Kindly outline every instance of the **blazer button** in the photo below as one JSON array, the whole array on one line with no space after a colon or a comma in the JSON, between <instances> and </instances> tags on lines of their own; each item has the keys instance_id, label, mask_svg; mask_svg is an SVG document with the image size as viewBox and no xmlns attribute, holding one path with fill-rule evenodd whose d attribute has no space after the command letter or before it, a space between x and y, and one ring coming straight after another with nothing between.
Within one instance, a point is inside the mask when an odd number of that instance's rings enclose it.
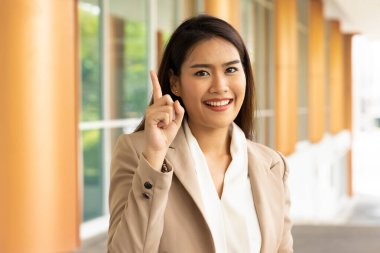
<instances>
[{"instance_id":1,"label":"blazer button","mask_svg":"<svg viewBox=\"0 0 380 253\"><path fill-rule=\"evenodd\" d=\"M148 181L144 183L144 187L147 189L150 189L154 186Z\"/></svg>"},{"instance_id":2,"label":"blazer button","mask_svg":"<svg viewBox=\"0 0 380 253\"><path fill-rule=\"evenodd\" d=\"M150 199L151 197L149 193L145 192L142 194L145 199Z\"/></svg>"}]
</instances>

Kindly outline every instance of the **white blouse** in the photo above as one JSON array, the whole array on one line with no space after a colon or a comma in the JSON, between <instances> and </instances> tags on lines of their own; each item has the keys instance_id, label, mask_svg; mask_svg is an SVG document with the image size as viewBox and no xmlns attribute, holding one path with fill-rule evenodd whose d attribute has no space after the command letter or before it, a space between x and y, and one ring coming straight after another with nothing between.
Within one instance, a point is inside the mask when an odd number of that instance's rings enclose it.
<instances>
[{"instance_id":1,"label":"white blouse","mask_svg":"<svg viewBox=\"0 0 380 253\"><path fill-rule=\"evenodd\" d=\"M218 195L208 168L207 161L202 152L186 121L185 120L184 125L186 138L193 158L198 181L205 211L206 219L211 231L214 242L216 253L259 253L261 246L261 235L256 212L253 200L251 186L248 174L247 141L242 130L234 123L230 126L231 142L230 149L232 160L225 174L223 192L220 199Z\"/></svg>"}]
</instances>

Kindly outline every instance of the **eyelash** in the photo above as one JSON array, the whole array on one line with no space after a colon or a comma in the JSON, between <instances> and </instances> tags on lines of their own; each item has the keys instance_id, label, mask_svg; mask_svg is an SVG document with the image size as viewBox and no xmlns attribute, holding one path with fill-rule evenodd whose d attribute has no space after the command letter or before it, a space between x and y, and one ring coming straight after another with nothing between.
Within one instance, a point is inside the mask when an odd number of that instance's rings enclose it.
<instances>
[{"instance_id":1,"label":"eyelash","mask_svg":"<svg viewBox=\"0 0 380 253\"><path fill-rule=\"evenodd\" d=\"M198 71L193 75L202 77L208 75L210 74L206 71L203 70L199 71Z\"/></svg>"},{"instance_id":2,"label":"eyelash","mask_svg":"<svg viewBox=\"0 0 380 253\"><path fill-rule=\"evenodd\" d=\"M206 71L202 70L197 72L193 75L202 77L208 75L210 74ZM238 71L238 68L234 67L228 67L225 72L229 74L234 73Z\"/></svg>"},{"instance_id":3,"label":"eyelash","mask_svg":"<svg viewBox=\"0 0 380 253\"><path fill-rule=\"evenodd\" d=\"M238 71L238 68L234 67L230 67L226 69L226 72L229 73L233 73ZM232 70L234 71L231 71Z\"/></svg>"}]
</instances>

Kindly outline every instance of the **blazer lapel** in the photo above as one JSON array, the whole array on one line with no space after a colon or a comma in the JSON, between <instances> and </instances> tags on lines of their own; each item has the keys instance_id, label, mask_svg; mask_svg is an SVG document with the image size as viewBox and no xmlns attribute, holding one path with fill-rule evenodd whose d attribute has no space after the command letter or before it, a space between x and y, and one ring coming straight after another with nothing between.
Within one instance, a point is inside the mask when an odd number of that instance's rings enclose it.
<instances>
[{"instance_id":1,"label":"blazer lapel","mask_svg":"<svg viewBox=\"0 0 380 253\"><path fill-rule=\"evenodd\" d=\"M271 172L272 162L272 158L259 150L259 149L256 150L252 145L248 145L248 170L254 202L260 228L261 236L261 252L276 252L275 248L277 235L278 225L276 224L278 219L277 211L274 205L278 201L273 191L273 187L278 187L278 182L274 182L275 179Z\"/></svg>"},{"instance_id":2,"label":"blazer lapel","mask_svg":"<svg viewBox=\"0 0 380 253\"><path fill-rule=\"evenodd\" d=\"M204 209L199 188L197 177L194 167L195 166L191 155L191 152L188 146L183 128L181 127L178 132L175 138L169 148L168 152L166 156L167 160L172 164L175 176L176 176L192 198L206 221L206 218Z\"/></svg>"},{"instance_id":3,"label":"blazer lapel","mask_svg":"<svg viewBox=\"0 0 380 253\"><path fill-rule=\"evenodd\" d=\"M278 188L279 182L273 174L271 170L277 163L273 162L272 157L253 145L248 143L248 175L250 179L252 193L261 233L261 253L276 252L276 239L279 238L279 225L281 222L279 212L275 207L281 200L276 193L276 188ZM183 128L181 127L169 148L166 158L172 165L175 175L191 197L204 218L206 222L205 212L194 166L195 166L188 146Z\"/></svg>"}]
</instances>

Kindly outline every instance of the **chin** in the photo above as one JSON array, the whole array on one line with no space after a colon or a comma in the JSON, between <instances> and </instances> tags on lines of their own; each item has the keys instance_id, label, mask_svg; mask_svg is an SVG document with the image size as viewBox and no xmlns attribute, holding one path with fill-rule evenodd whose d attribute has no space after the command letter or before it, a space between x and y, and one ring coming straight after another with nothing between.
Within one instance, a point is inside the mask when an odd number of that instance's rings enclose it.
<instances>
[{"instance_id":1,"label":"chin","mask_svg":"<svg viewBox=\"0 0 380 253\"><path fill-rule=\"evenodd\" d=\"M231 124L233 121L233 119L229 120L216 121L208 122L207 125L208 126L211 128L228 128Z\"/></svg>"}]
</instances>

